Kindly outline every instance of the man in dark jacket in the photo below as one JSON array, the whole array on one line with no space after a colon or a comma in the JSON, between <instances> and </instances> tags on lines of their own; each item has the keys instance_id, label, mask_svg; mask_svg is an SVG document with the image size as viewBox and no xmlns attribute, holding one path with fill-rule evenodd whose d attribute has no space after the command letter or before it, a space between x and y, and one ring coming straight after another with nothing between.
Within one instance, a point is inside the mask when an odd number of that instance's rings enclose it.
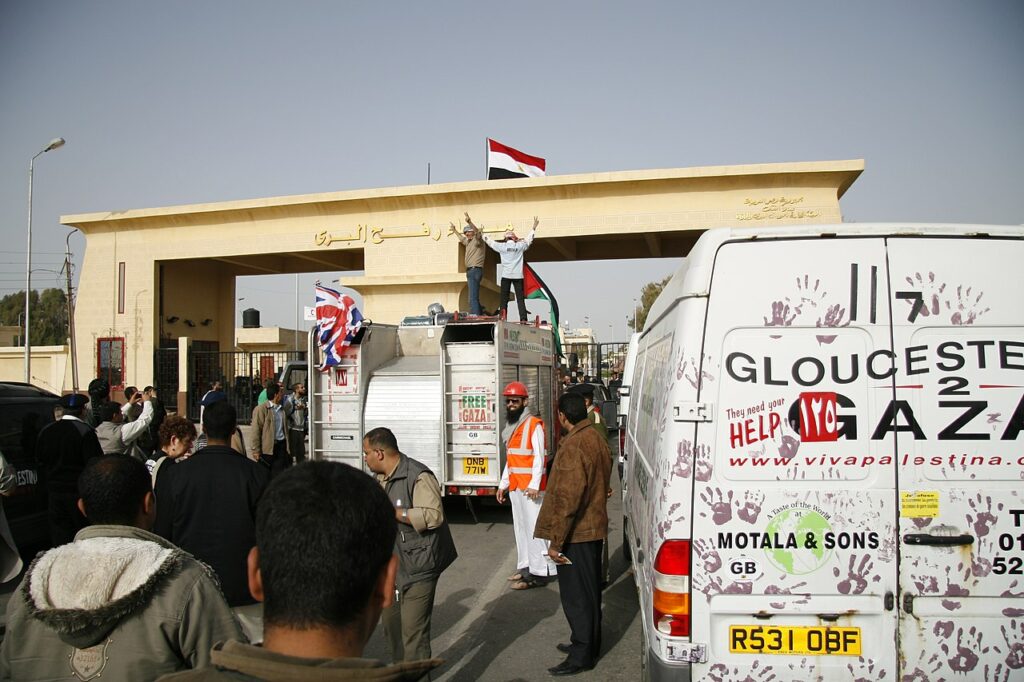
<instances>
[{"instance_id":1,"label":"man in dark jacket","mask_svg":"<svg viewBox=\"0 0 1024 682\"><path fill-rule=\"evenodd\" d=\"M88 408L83 416L83 421L94 428L99 425L102 421L100 414L101 406L109 399L110 389L110 384L105 378L97 378L90 381L88 388L88 395L89 399Z\"/></svg>"},{"instance_id":2,"label":"man in dark jacket","mask_svg":"<svg viewBox=\"0 0 1024 682\"><path fill-rule=\"evenodd\" d=\"M399 524L394 548L399 560L397 586L399 601L384 610L382 621L395 662L431 658L430 631L432 610L438 577L458 556L442 507L440 486L431 471L424 465L400 452L395 436L389 429L381 427L368 431L363 440L362 447L367 467L374 473L394 507L394 515Z\"/></svg>"},{"instance_id":3,"label":"man in dark jacket","mask_svg":"<svg viewBox=\"0 0 1024 682\"><path fill-rule=\"evenodd\" d=\"M251 592L265 603L264 643L258 648L234 640L214 647L209 668L160 678L165 682L240 680L318 680L322 682L361 680L416 680L441 663L437 658L386 666L375 660L360 658L384 608L392 603L397 562L392 550L397 532L393 507L378 485L362 472L344 464L318 461L289 469L273 480L260 502L256 522L256 544L248 558L248 579Z\"/></svg>"},{"instance_id":4,"label":"man in dark jacket","mask_svg":"<svg viewBox=\"0 0 1024 682\"><path fill-rule=\"evenodd\" d=\"M93 524L80 531L73 542L45 552L34 561L7 606L7 628L0 654L0 679L29 680L152 680L162 674L208 665L212 645L227 638L238 638L243 635L208 568L170 543L146 531L153 523L154 505L149 473L143 463L122 454L90 459L78 481L81 497L77 505Z\"/></svg>"},{"instance_id":5,"label":"man in dark jacket","mask_svg":"<svg viewBox=\"0 0 1024 682\"><path fill-rule=\"evenodd\" d=\"M550 541L549 554L558 567L561 603L571 630L571 643L556 646L568 656L562 663L549 669L552 675L570 675L593 668L599 653L601 641L601 554L608 528L607 502L611 469L611 457L607 442L589 421L584 400L578 393L564 393L559 400L559 423L568 433L562 438L555 456L546 494L535 528L535 536Z\"/></svg>"},{"instance_id":6,"label":"man in dark jacket","mask_svg":"<svg viewBox=\"0 0 1024 682\"><path fill-rule=\"evenodd\" d=\"M268 472L265 466L252 461L229 446L236 424L236 410L226 401L219 401L204 410L204 425L209 445L182 462L161 468L156 487L157 511L154 531L209 565L217 574L228 602L234 608L250 638L257 640L262 626L259 608L249 591L246 567L248 553L255 544L255 518L257 503L268 482Z\"/></svg>"},{"instance_id":7,"label":"man in dark jacket","mask_svg":"<svg viewBox=\"0 0 1024 682\"><path fill-rule=\"evenodd\" d=\"M48 494L48 515L51 543L55 546L71 542L78 531L87 524L77 506L78 497L77 480L90 458L102 456L103 452L94 429L81 419L88 398L81 394L70 394L62 397L59 402L64 411L61 419L44 427L37 438L35 450L41 484Z\"/></svg>"}]
</instances>

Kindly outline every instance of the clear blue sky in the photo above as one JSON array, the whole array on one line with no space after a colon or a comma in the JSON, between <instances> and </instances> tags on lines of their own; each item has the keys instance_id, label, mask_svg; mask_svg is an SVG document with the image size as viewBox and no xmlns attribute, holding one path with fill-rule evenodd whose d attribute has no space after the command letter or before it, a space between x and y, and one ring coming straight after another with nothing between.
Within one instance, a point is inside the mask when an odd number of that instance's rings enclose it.
<instances>
[{"instance_id":1,"label":"clear blue sky","mask_svg":"<svg viewBox=\"0 0 1024 682\"><path fill-rule=\"evenodd\" d=\"M0 295L24 289L28 159L56 136L66 137L68 146L36 159L34 219L34 267L58 270L66 232L57 219L62 214L423 183L429 161L434 182L481 179L483 139L489 136L548 159L550 174L711 165L864 158L867 169L841 202L846 220L1023 223L1024 211L1024 4L1020 0L813 2L440 2L80 1L5 0L0 15ZM601 340L625 339L625 318L643 284L673 271L679 259L538 265L573 327L588 317ZM294 324L292 276L239 280L240 307L259 307L265 324ZM56 276L39 271L33 284L52 287ZM71 248L80 264L85 240L74 235Z\"/></svg>"}]
</instances>

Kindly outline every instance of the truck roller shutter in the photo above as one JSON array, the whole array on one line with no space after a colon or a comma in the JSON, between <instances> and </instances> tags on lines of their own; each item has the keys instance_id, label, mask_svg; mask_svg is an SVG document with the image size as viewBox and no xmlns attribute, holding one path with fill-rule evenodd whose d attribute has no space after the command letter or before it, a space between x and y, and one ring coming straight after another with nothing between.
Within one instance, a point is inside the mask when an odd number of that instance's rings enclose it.
<instances>
[{"instance_id":1,"label":"truck roller shutter","mask_svg":"<svg viewBox=\"0 0 1024 682\"><path fill-rule=\"evenodd\" d=\"M366 432L378 427L387 427L395 434L400 451L425 465L432 470L440 482L444 480L441 465L442 394L439 374L423 376L374 376L369 383L364 416L364 425Z\"/></svg>"}]
</instances>

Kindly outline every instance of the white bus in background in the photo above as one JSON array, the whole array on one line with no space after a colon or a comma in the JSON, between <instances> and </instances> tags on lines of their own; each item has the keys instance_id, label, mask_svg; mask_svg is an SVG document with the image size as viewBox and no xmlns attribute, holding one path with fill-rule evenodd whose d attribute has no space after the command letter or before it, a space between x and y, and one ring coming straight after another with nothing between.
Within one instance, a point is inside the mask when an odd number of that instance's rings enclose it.
<instances>
[{"instance_id":1,"label":"white bus in background","mask_svg":"<svg viewBox=\"0 0 1024 682\"><path fill-rule=\"evenodd\" d=\"M643 677L661 680L1005 680L1024 676L1024 227L858 224L770 229L716 229L704 234L654 305L638 343L627 421L623 510L643 620Z\"/></svg>"}]
</instances>

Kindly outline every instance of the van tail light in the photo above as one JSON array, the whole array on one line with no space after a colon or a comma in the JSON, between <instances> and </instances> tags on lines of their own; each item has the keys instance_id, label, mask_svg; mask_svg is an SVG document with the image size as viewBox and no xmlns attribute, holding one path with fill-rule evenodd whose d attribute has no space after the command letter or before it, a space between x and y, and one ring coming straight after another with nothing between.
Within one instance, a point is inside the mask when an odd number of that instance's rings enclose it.
<instances>
[{"instance_id":1,"label":"van tail light","mask_svg":"<svg viewBox=\"0 0 1024 682\"><path fill-rule=\"evenodd\" d=\"M620 426L618 433L619 449L619 453L621 456L624 452L626 439L626 429L624 426Z\"/></svg>"},{"instance_id":2,"label":"van tail light","mask_svg":"<svg viewBox=\"0 0 1024 682\"><path fill-rule=\"evenodd\" d=\"M672 636L690 636L690 591L691 549L689 540L666 540L659 549L654 563L653 616L654 624L659 633Z\"/></svg>"}]
</instances>

